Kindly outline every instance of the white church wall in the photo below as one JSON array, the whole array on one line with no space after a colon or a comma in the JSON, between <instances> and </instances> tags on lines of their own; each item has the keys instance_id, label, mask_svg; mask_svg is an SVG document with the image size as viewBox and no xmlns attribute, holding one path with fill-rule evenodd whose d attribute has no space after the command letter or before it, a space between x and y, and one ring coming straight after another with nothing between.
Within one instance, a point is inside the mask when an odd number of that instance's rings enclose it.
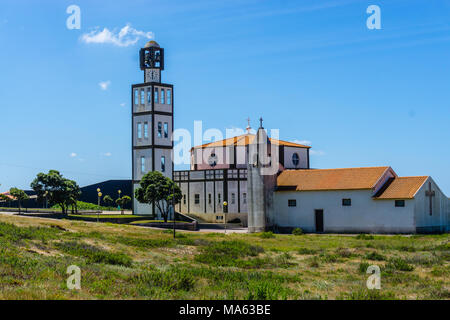
<instances>
[{"instance_id":1,"label":"white church wall","mask_svg":"<svg viewBox=\"0 0 450 320\"><path fill-rule=\"evenodd\" d=\"M425 182L416 194L415 199L415 217L417 232L423 233L438 232L442 232L448 229L448 214L449 216L448 207L448 199L445 195L439 188L430 176ZM429 204L429 197L426 196L426 192L429 187L429 182L431 182L431 187L434 192L435 190L435 195L432 199L432 215L430 215Z\"/></svg>"},{"instance_id":2,"label":"white church wall","mask_svg":"<svg viewBox=\"0 0 450 320\"><path fill-rule=\"evenodd\" d=\"M293 169L308 168L308 152L306 148L301 148L289 147L285 146L284 149L284 167L287 169ZM298 166L295 166L292 160L293 153L297 153L299 156L299 162Z\"/></svg>"},{"instance_id":3,"label":"white church wall","mask_svg":"<svg viewBox=\"0 0 450 320\"><path fill-rule=\"evenodd\" d=\"M415 232L414 216L414 204L412 200L407 200L404 207L394 207L394 200L373 200L371 190L351 190L347 191L309 191L305 192L291 191L275 192L274 198L275 210L275 224L281 227L299 227L303 229L307 232L315 232L315 209L324 209L324 232L356 232L405 233L411 233ZM352 206L342 206L342 199L347 199L351 198ZM296 207L288 207L288 199L294 199L298 202Z\"/></svg>"}]
</instances>

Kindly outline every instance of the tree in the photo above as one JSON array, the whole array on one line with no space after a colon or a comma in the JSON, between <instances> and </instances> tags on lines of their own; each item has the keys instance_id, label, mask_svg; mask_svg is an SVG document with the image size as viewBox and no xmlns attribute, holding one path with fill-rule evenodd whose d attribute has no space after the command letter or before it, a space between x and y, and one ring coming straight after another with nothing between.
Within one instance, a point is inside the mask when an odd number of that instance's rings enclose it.
<instances>
[{"instance_id":1,"label":"tree","mask_svg":"<svg viewBox=\"0 0 450 320\"><path fill-rule=\"evenodd\" d=\"M121 208L121 214L124 214L124 210L123 208L127 203L131 202L131 197L127 196L122 196L124 197L119 198L116 200L116 204Z\"/></svg>"},{"instance_id":2,"label":"tree","mask_svg":"<svg viewBox=\"0 0 450 320\"><path fill-rule=\"evenodd\" d=\"M72 206L72 211L76 205L77 201L81 194L81 190L75 181L64 178L59 171L51 170L47 174L43 173L39 173L35 179L31 184L31 186L36 193L39 199L43 199L44 197L52 204L58 204L61 208L63 214L67 214L67 210L69 206Z\"/></svg>"},{"instance_id":3,"label":"tree","mask_svg":"<svg viewBox=\"0 0 450 320\"><path fill-rule=\"evenodd\" d=\"M135 190L135 197L140 203L153 204L158 208L163 217L165 222L167 222L169 210L173 198L175 204L179 203L182 198L182 194L181 190L171 179L164 176L160 172L154 171L148 173L141 179L139 188Z\"/></svg>"},{"instance_id":4,"label":"tree","mask_svg":"<svg viewBox=\"0 0 450 320\"><path fill-rule=\"evenodd\" d=\"M114 203L114 201L111 196L107 195L106 194L103 198L104 203L105 203L110 206L112 206Z\"/></svg>"},{"instance_id":5,"label":"tree","mask_svg":"<svg viewBox=\"0 0 450 320\"><path fill-rule=\"evenodd\" d=\"M21 213L21 202L29 199L29 197L23 190L16 188L11 188L9 194L13 197L18 201L19 213L20 215Z\"/></svg>"}]
</instances>

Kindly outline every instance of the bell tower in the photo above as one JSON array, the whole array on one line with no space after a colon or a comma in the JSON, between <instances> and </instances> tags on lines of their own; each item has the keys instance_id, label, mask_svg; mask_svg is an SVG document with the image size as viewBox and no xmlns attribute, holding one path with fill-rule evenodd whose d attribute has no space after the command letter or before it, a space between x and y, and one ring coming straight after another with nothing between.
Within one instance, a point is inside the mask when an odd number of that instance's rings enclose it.
<instances>
[{"instance_id":1,"label":"bell tower","mask_svg":"<svg viewBox=\"0 0 450 320\"><path fill-rule=\"evenodd\" d=\"M141 204L134 198L134 190L139 187L139 183L142 177L147 173L151 171L159 171L165 176L173 179L173 143L172 139L173 129L173 106L174 98L173 85L161 82L161 73L164 69L164 49L155 41L149 41L140 51L140 68L144 73L144 82L139 84L132 85L132 171L133 193L133 214L140 214L159 215L152 206Z\"/></svg>"}]
</instances>

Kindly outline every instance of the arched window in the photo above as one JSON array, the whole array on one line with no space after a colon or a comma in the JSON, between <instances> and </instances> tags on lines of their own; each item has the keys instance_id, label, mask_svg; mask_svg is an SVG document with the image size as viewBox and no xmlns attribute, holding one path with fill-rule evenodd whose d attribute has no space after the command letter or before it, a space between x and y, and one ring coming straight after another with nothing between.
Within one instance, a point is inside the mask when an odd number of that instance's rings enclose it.
<instances>
[{"instance_id":1,"label":"arched window","mask_svg":"<svg viewBox=\"0 0 450 320\"><path fill-rule=\"evenodd\" d=\"M292 161L294 165L294 166L298 166L300 158L299 157L298 153L294 153L292 156Z\"/></svg>"}]
</instances>

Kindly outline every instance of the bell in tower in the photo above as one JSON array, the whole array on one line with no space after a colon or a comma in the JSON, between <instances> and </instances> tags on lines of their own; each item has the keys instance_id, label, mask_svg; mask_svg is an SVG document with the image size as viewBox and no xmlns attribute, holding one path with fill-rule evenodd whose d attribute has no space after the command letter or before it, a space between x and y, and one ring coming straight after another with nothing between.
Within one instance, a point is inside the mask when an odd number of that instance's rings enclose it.
<instances>
[{"instance_id":1,"label":"bell in tower","mask_svg":"<svg viewBox=\"0 0 450 320\"><path fill-rule=\"evenodd\" d=\"M164 49L160 47L156 41L152 40L147 43L140 51L140 67L144 72L144 83L153 82L161 83L161 71L164 70Z\"/></svg>"}]
</instances>

